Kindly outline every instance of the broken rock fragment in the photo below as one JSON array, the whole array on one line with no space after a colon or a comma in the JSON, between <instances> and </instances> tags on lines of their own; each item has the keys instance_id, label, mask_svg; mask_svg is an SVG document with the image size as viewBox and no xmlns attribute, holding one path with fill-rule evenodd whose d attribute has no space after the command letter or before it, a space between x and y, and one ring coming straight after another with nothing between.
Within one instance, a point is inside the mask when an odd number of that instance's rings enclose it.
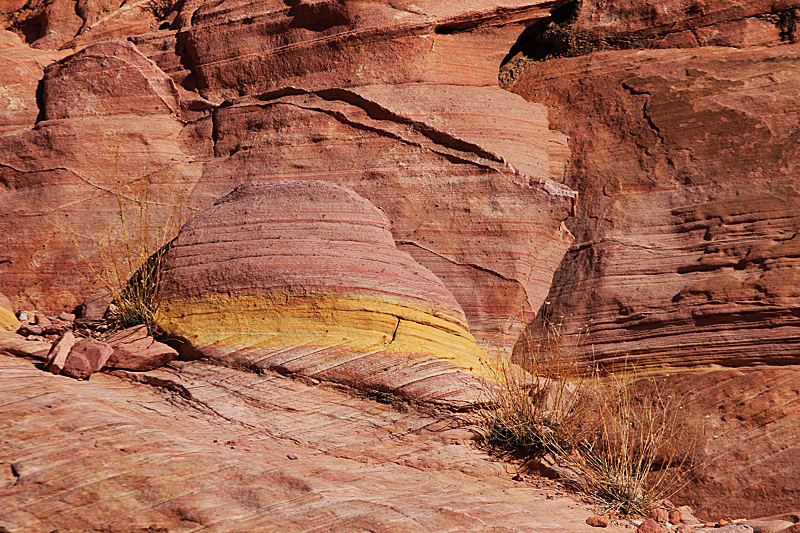
<instances>
[{"instance_id":1,"label":"broken rock fragment","mask_svg":"<svg viewBox=\"0 0 800 533\"><path fill-rule=\"evenodd\" d=\"M149 335L145 325L138 325L118 332L107 339L107 343L113 347L113 351L105 365L110 368L115 368L136 371L146 371L154 369L163 365L175 358L178 354L176 350L167 345L157 341Z\"/></svg>"},{"instance_id":2,"label":"broken rock fragment","mask_svg":"<svg viewBox=\"0 0 800 533\"><path fill-rule=\"evenodd\" d=\"M106 343L93 339L82 339L73 346L66 358L61 374L62 374L78 379L86 379L93 373L98 371L103 367L113 351L112 347Z\"/></svg>"},{"instance_id":3,"label":"broken rock fragment","mask_svg":"<svg viewBox=\"0 0 800 533\"><path fill-rule=\"evenodd\" d=\"M68 356L76 341L74 334L70 331L66 331L62 336L52 347L47 356L45 369L55 374L60 374L64 367Z\"/></svg>"}]
</instances>

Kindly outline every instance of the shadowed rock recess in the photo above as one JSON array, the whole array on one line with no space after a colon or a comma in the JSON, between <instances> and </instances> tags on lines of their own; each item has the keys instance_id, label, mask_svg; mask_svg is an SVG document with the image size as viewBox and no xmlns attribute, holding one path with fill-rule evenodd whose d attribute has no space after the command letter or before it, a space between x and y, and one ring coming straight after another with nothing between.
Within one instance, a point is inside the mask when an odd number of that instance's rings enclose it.
<instances>
[{"instance_id":1,"label":"shadowed rock recess","mask_svg":"<svg viewBox=\"0 0 800 533\"><path fill-rule=\"evenodd\" d=\"M692 505L703 518L777 515L796 510L800 489L796 457L800 454L800 187L797 162L800 155L800 0L531 1L185 0L0 0L0 281L0 381L0 531L171 531L586 531L584 509L570 500L545 500L468 446L471 422L450 413L402 413L330 388L353 387L459 408L474 403L485 362L520 354L547 316L571 332L590 325L587 366L660 373L664 394L686 398L683 413L698 444L690 459L698 475L674 500ZM92 243L99 237L120 248L126 244L119 219L134 223L144 204L151 238L179 212L188 220L170 255L171 281L160 319L189 359L149 371L173 355L159 352L136 373L94 374L87 383L45 373L17 357L45 358L51 343L18 335L17 310L71 311L97 289L81 257L102 263ZM304 375L295 382L269 371Z\"/></svg>"}]
</instances>

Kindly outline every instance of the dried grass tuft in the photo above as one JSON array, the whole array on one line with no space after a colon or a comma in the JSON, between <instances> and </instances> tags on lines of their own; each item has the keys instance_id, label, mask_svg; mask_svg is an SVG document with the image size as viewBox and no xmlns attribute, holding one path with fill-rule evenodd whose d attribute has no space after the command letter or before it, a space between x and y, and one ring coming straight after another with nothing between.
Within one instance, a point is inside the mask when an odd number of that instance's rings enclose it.
<instances>
[{"instance_id":1,"label":"dried grass tuft","mask_svg":"<svg viewBox=\"0 0 800 533\"><path fill-rule=\"evenodd\" d=\"M156 319L164 290L169 283L165 278L168 246L178 233L184 219L186 193L184 189L173 190L168 198L156 197L154 185L148 176L125 183L115 173L114 189L106 191L87 203L83 220L89 221L90 232L82 232L68 224L59 226L88 270L89 281L108 291L118 312L117 326L123 328L145 324L152 335L158 332ZM114 215L106 218L101 217L110 203L114 208Z\"/></svg>"},{"instance_id":2,"label":"dried grass tuft","mask_svg":"<svg viewBox=\"0 0 800 533\"><path fill-rule=\"evenodd\" d=\"M597 365L585 365L584 351L589 337L588 328L569 339L563 334L561 325L545 321L539 338L525 338L525 352L517 358L519 365L499 364L496 379L499 386L487 388L491 407L483 413L491 447L497 450L533 458L549 455L561 466L568 468L582 477L590 495L594 497L607 509L624 515L645 514L649 508L669 498L690 480L688 460L696 441L687 435L679 414L684 399L665 395L659 377L644 377L631 366L626 372L601 376Z\"/></svg>"}]
</instances>

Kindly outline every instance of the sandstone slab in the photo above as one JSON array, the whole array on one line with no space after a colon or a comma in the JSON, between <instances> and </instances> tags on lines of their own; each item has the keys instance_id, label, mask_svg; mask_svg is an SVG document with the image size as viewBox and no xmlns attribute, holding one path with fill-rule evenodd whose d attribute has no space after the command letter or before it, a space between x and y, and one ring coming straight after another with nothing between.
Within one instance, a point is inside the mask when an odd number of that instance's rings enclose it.
<instances>
[{"instance_id":1,"label":"sandstone slab","mask_svg":"<svg viewBox=\"0 0 800 533\"><path fill-rule=\"evenodd\" d=\"M51 343L41 340L28 340L24 337L15 333L0 329L0 355L23 357L44 360L52 347Z\"/></svg>"},{"instance_id":2,"label":"sandstone slab","mask_svg":"<svg viewBox=\"0 0 800 533\"><path fill-rule=\"evenodd\" d=\"M309 90L377 84L395 84L424 82L445 83L456 81L473 86L496 86L497 67L526 23L546 17L553 6L566 2L486 1L400 3L382 0L377 2L328 1L287 5L279 1L253 2L185 3L177 19L184 22L179 37L192 64L193 83L207 99L215 100L297 86ZM220 47L222 42L235 44Z\"/></svg>"},{"instance_id":3,"label":"sandstone slab","mask_svg":"<svg viewBox=\"0 0 800 533\"><path fill-rule=\"evenodd\" d=\"M758 367L682 372L659 378L659 386L665 395L681 398L682 409L673 412L680 425L685 427L684 434L672 444L681 455L689 451L688 464L692 465L692 481L671 499L675 501L688 503L700 519L715 520L722 516L754 517L771 515L794 508L800 489L796 459L800 449L796 420L800 412L800 367L793 365L777 367ZM689 521L692 514L682 512L684 522Z\"/></svg>"},{"instance_id":4,"label":"sandstone slab","mask_svg":"<svg viewBox=\"0 0 800 533\"><path fill-rule=\"evenodd\" d=\"M72 332L66 331L53 345L48 354L44 364L46 369L54 374L60 374L64 368L69 354L77 340Z\"/></svg>"},{"instance_id":5,"label":"sandstone slab","mask_svg":"<svg viewBox=\"0 0 800 533\"><path fill-rule=\"evenodd\" d=\"M8 469L8 482L0 484L0 528L33 533L102 529L115 533L161 528L176 532L203 529L215 533L250 531L459 531L470 533L549 531L587 533L593 529L583 522L591 511L570 497L547 497L549 492L511 480L501 463L470 446L445 443L440 436L453 428L469 429L470 422L450 414L422 412L412 407L402 413L390 406L324 386L311 386L273 374L255 374L201 363L180 363L173 369L134 374L139 383L100 373L87 382L70 381L35 369L28 361L0 356L0 443L0 468ZM244 439L250 442L249 450L223 444Z\"/></svg>"},{"instance_id":6,"label":"sandstone slab","mask_svg":"<svg viewBox=\"0 0 800 533\"><path fill-rule=\"evenodd\" d=\"M514 89L534 101L553 105L552 124L569 135L573 155L566 183L581 191L580 215L569 225L577 240L556 276L549 297L552 317L562 316L570 332L591 323L594 357L610 366L652 367L797 363L800 336L798 276L797 229L800 225L800 193L796 167L800 119L797 44L742 51L710 47L692 50L599 52L589 56L532 63Z\"/></svg>"}]
</instances>

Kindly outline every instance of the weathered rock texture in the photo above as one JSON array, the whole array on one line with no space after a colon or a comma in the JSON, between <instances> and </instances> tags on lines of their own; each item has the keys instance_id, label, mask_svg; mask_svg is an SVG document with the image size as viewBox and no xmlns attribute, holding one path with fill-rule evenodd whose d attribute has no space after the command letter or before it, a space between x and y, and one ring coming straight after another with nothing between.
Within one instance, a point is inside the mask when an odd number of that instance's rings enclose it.
<instances>
[{"instance_id":1,"label":"weathered rock texture","mask_svg":"<svg viewBox=\"0 0 800 533\"><path fill-rule=\"evenodd\" d=\"M162 366L178 356L177 350L157 341L149 335L145 325L139 325L117 332L105 340L114 349L105 364L106 367L111 368L138 371L145 371L154 369Z\"/></svg>"},{"instance_id":2,"label":"weathered rock texture","mask_svg":"<svg viewBox=\"0 0 800 533\"><path fill-rule=\"evenodd\" d=\"M548 180L552 164L558 167L563 155L563 137L547 135L536 140L548 127L543 109L532 108L513 95L499 89L416 84L411 86L374 86L288 95L265 99L242 99L215 112L216 154L224 159L204 170L204 183L229 183L230 176L247 175L253 180L321 178L346 184L385 211L393 223L393 233L397 244L438 276L461 304L478 342L495 354L509 349L545 294L558 260L573 238L559 223L570 214L573 192Z\"/></svg>"},{"instance_id":3,"label":"weathered rock texture","mask_svg":"<svg viewBox=\"0 0 800 533\"><path fill-rule=\"evenodd\" d=\"M138 48L161 67L154 70L129 43L98 43L49 68L42 85L39 121L32 130L16 131L3 138L8 154L0 167L0 180L9 184L4 204L17 206L0 221L26 236L10 242L6 255L14 264L0 283L13 298L47 306L75 306L74 295L85 291L60 266L75 263L76 254L57 233L36 253L29 245L46 217L84 221L86 206L106 220L114 210L113 195L132 180L151 184L151 209L161 221L168 217L170 196L165 184L186 188L185 207L203 208L241 182L281 179L320 179L348 185L390 216L396 243L441 279L460 304L480 345L495 355L507 353L544 298L554 270L573 238L561 224L571 213L575 193L550 179L562 177L567 156L566 137L549 129L545 109L496 87L497 68L525 25L548 15L553 3L507 2L500 5L484 2L407 4L347 1L286 4L282 2L200 4L188 1L175 5L171 28L132 37ZM127 61L118 78L103 75L122 58ZM76 162L68 153L89 153ZM34 207L30 197L34 190L41 192ZM48 287L71 287L57 295ZM169 73L177 87L170 86L162 71ZM77 227L74 233L89 234L88 227ZM64 98L86 90L85 98Z\"/></svg>"},{"instance_id":4,"label":"weathered rock texture","mask_svg":"<svg viewBox=\"0 0 800 533\"><path fill-rule=\"evenodd\" d=\"M21 307L71 310L96 289L87 289L88 270L80 257L80 252L93 259L100 272L103 268L92 240L100 240L108 248L124 244L120 226L122 217L127 221L129 241L135 248L140 212L137 201L145 203L153 232L162 227L182 197L189 196L180 189L189 187L193 180L187 144L180 139L184 124L177 119L178 97L171 80L128 42L98 43L48 67L38 89L40 107L36 108L36 82L32 82L27 97L36 110L26 115L31 123L0 135L0 283L8 296ZM32 52L28 47L0 48L0 57L14 63L16 56Z\"/></svg>"},{"instance_id":5,"label":"weathered rock texture","mask_svg":"<svg viewBox=\"0 0 800 533\"><path fill-rule=\"evenodd\" d=\"M573 156L567 183L581 191L580 215L570 224L578 240L557 273L549 298L554 316L562 315L571 330L591 322L593 353L599 361L648 367L721 365L735 366L758 363L788 364L798 362L800 335L800 237L800 195L797 161L800 154L799 45L790 45L761 49L735 50L714 47L687 50L598 52L589 56L533 63L513 89L530 98L553 106L552 123L571 136Z\"/></svg>"},{"instance_id":6,"label":"weathered rock texture","mask_svg":"<svg viewBox=\"0 0 800 533\"><path fill-rule=\"evenodd\" d=\"M34 123L39 113L36 97L37 86L43 75L44 67L56 60L60 59L69 54L68 52L38 51L25 46L16 34L0 29L0 135L7 132L28 127Z\"/></svg>"},{"instance_id":7,"label":"weathered rock texture","mask_svg":"<svg viewBox=\"0 0 800 533\"><path fill-rule=\"evenodd\" d=\"M21 324L15 315L12 304L6 296L0 293L0 330L4 330L14 332L19 328Z\"/></svg>"},{"instance_id":8,"label":"weathered rock texture","mask_svg":"<svg viewBox=\"0 0 800 533\"><path fill-rule=\"evenodd\" d=\"M539 24L516 47L536 60L510 60L503 75L517 93L550 107L550 125L570 137L571 158L564 182L581 193L576 217L567 223L577 239L556 274L544 313L573 333L589 324L591 356L609 371L674 372L674 367L717 368L716 372L672 375L664 384L663 394L686 398L702 444L694 460L701 476L683 491L703 516L771 514L791 505L800 483L789 458L797 455L797 407L796 366L800 360L800 295L798 291L800 206L797 159L800 154L799 53L791 10L799 3L675 2L649 6L633 2L584 2L579 10ZM560 45L546 53L547 43Z\"/></svg>"},{"instance_id":9,"label":"weathered rock texture","mask_svg":"<svg viewBox=\"0 0 800 533\"><path fill-rule=\"evenodd\" d=\"M395 246L386 215L347 187L320 181L286 181L267 184L241 185L184 225L167 257L166 288L157 320L168 336L181 338L184 353L200 352L203 356L250 367L300 374L423 401L463 405L480 401L481 385L464 371L479 376L489 373L483 351L476 346L460 306L438 278Z\"/></svg>"},{"instance_id":10,"label":"weathered rock texture","mask_svg":"<svg viewBox=\"0 0 800 533\"><path fill-rule=\"evenodd\" d=\"M696 373L683 373L664 379L664 391L684 399L680 416L685 419L688 429L683 437L674 444L684 450L691 450L690 461L694 468L695 480L680 491L672 500L689 503L704 519L715 519L735 511L739 516L752 517L793 509L800 498L800 474L797 467L797 458L800 454L797 419L800 415L800 365L752 369L719 369Z\"/></svg>"},{"instance_id":11,"label":"weathered rock texture","mask_svg":"<svg viewBox=\"0 0 800 533\"><path fill-rule=\"evenodd\" d=\"M170 2L143 1L127 2L115 0L34 0L30 1L4 0L0 4L0 24L18 32L26 42L39 49L52 49L81 47L100 41L124 38L128 36L150 31L158 26L158 20L163 17L163 5Z\"/></svg>"},{"instance_id":12,"label":"weathered rock texture","mask_svg":"<svg viewBox=\"0 0 800 533\"><path fill-rule=\"evenodd\" d=\"M371 531L412 533L452 531L494 533L542 531L590 533L584 521L590 510L568 497L545 498L548 492L511 480L503 465L470 445L477 433L468 421L442 414L427 414L411 408L403 412L323 386L310 386L274 374L261 375L197 363L182 363L179 368L134 375L142 384L96 373L88 383L40 372L27 361L0 356L0 499L0 526L14 532L39 533L97 530L125 533L153 526L178 533L201 529L214 533L252 531Z\"/></svg>"}]
</instances>

